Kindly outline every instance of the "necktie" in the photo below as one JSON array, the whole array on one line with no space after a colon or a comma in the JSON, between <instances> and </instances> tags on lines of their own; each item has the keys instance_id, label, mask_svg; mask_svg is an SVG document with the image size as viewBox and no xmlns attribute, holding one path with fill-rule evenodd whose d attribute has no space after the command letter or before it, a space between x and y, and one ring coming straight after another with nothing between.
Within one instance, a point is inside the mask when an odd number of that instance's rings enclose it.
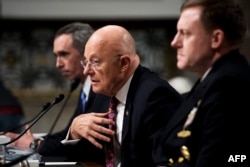
<instances>
[{"instance_id":1,"label":"necktie","mask_svg":"<svg viewBox=\"0 0 250 167\"><path fill-rule=\"evenodd\" d=\"M106 167L114 167L114 148L113 137L112 137L110 142L107 143L106 160ZM115 120L115 119L117 112L116 108L118 103L118 100L114 97L112 97L110 101L109 108L110 112L111 111L108 116L111 119ZM109 125L109 128L113 130L115 130L115 126Z\"/></svg>"},{"instance_id":2,"label":"necktie","mask_svg":"<svg viewBox=\"0 0 250 167\"><path fill-rule=\"evenodd\" d=\"M81 99L82 109L82 113L84 113L86 104L86 95L83 90L81 93Z\"/></svg>"}]
</instances>

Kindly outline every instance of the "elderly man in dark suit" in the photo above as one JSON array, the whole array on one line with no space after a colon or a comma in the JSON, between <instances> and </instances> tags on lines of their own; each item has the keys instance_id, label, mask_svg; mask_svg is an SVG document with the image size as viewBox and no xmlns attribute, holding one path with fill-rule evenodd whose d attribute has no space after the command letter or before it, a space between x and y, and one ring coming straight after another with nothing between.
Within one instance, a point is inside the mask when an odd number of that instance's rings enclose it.
<instances>
[{"instance_id":1,"label":"elderly man in dark suit","mask_svg":"<svg viewBox=\"0 0 250 167\"><path fill-rule=\"evenodd\" d=\"M84 74L90 77L93 90L96 93L101 93L116 99L118 101L116 117L114 121L105 117L98 117L94 124L91 124L82 131L82 136L86 138L96 146L100 148L106 147L112 141L115 147L114 152L115 153L113 166L124 167L137 167L154 166L154 162L152 158L152 153L153 149L151 142L154 137L155 132L165 125L171 117L181 102L181 96L174 88L169 85L167 81L162 79L155 73L146 68L141 66L139 57L136 52L135 43L130 33L123 27L115 25L109 25L101 28L94 32L86 44L85 49L84 58L82 63L84 67ZM103 125L115 125L116 129L112 130ZM107 141L106 145L99 141Z\"/></svg>"}]
</instances>

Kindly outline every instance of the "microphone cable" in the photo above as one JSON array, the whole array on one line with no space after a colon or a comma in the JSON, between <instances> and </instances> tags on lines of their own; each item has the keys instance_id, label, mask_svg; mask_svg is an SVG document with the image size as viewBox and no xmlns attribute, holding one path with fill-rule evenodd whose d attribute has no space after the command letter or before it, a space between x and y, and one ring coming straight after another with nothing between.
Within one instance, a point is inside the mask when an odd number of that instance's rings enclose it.
<instances>
[{"instance_id":1,"label":"microphone cable","mask_svg":"<svg viewBox=\"0 0 250 167\"><path fill-rule=\"evenodd\" d=\"M48 135L52 134L53 131L63 111L70 97L72 92L77 88L80 82L80 79L78 78L74 80L73 80L70 86L70 89L67 96L66 97L66 98L60 110L57 115L57 116L50 129L48 133Z\"/></svg>"}]
</instances>

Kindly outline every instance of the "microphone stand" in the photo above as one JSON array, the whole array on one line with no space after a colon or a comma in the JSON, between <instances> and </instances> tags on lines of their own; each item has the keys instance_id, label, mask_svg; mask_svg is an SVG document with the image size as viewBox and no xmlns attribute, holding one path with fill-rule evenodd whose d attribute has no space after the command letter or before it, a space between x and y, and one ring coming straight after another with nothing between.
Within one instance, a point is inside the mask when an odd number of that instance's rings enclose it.
<instances>
[{"instance_id":1,"label":"microphone stand","mask_svg":"<svg viewBox=\"0 0 250 167\"><path fill-rule=\"evenodd\" d=\"M70 90L60 110L57 115L57 116L50 129L48 133L48 135L52 134L53 131L63 111L63 110L65 107L70 97L72 92L77 88L80 82L80 79L76 79L72 81L70 88Z\"/></svg>"}]
</instances>

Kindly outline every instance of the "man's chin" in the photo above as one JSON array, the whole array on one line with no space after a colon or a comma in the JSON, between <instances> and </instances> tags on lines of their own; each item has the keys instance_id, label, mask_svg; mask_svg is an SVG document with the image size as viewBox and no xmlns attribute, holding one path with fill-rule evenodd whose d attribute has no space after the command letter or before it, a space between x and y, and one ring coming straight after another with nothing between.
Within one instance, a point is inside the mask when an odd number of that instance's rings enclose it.
<instances>
[{"instance_id":1,"label":"man's chin","mask_svg":"<svg viewBox=\"0 0 250 167\"><path fill-rule=\"evenodd\" d=\"M92 89L94 92L99 94L102 93L100 89L97 87L93 85L92 84Z\"/></svg>"}]
</instances>

